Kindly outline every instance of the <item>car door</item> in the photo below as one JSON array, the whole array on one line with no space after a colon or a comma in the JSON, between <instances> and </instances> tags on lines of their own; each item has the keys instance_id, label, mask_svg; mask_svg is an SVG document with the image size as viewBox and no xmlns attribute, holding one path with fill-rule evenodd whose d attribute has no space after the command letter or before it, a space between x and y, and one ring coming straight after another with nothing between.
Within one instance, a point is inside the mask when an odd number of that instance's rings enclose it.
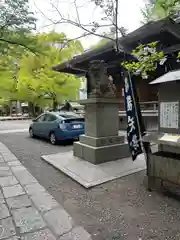
<instances>
[{"instance_id":1,"label":"car door","mask_svg":"<svg viewBox=\"0 0 180 240\"><path fill-rule=\"evenodd\" d=\"M36 136L42 136L42 126L45 116L45 114L40 115L35 121L34 119L33 126L33 131Z\"/></svg>"},{"instance_id":2,"label":"car door","mask_svg":"<svg viewBox=\"0 0 180 240\"><path fill-rule=\"evenodd\" d=\"M46 114L45 115L45 119L44 117L42 128L42 132L44 137L48 138L50 133L51 132L55 130L57 128L58 124L56 120L57 120L57 117L54 115L50 113Z\"/></svg>"}]
</instances>

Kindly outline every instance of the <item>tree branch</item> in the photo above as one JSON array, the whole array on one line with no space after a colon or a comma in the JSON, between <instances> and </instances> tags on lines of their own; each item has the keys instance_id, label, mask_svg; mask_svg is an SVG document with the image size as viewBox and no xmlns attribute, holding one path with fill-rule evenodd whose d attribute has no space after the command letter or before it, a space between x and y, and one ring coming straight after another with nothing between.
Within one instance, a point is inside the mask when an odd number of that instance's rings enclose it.
<instances>
[{"instance_id":1,"label":"tree branch","mask_svg":"<svg viewBox=\"0 0 180 240\"><path fill-rule=\"evenodd\" d=\"M83 30L89 34L89 35L93 35L101 38L105 38L112 41L116 41L114 39L105 35L102 35L88 29L82 25L75 22L71 20L65 19L64 18L65 23L73 25Z\"/></svg>"},{"instance_id":2,"label":"tree branch","mask_svg":"<svg viewBox=\"0 0 180 240\"><path fill-rule=\"evenodd\" d=\"M20 46L28 50L36 55L37 55L34 51L34 50L29 47L25 44L18 42L16 42L14 41L1 38L0 37L0 41L3 42L14 45Z\"/></svg>"},{"instance_id":3,"label":"tree branch","mask_svg":"<svg viewBox=\"0 0 180 240\"><path fill-rule=\"evenodd\" d=\"M116 41L112 38L102 34L99 34L94 31L88 29L87 27L94 27L94 24L82 24L78 22L68 19L64 17L56 6L51 2L51 6L56 10L60 17L60 20L56 21L47 17L36 5L36 7L42 15L52 23L55 25L60 24L69 24L79 28L85 31L85 32L82 36L83 38L83 35L86 35L86 31L88 33L87 36L92 35L102 38L106 38L107 39L115 42ZM107 27L109 27L113 25L114 24L105 24L103 25L99 25L98 28ZM81 38L82 37L78 37L77 39ZM78 8L77 10L77 15L78 13ZM77 8L77 5L76 6Z\"/></svg>"}]
</instances>

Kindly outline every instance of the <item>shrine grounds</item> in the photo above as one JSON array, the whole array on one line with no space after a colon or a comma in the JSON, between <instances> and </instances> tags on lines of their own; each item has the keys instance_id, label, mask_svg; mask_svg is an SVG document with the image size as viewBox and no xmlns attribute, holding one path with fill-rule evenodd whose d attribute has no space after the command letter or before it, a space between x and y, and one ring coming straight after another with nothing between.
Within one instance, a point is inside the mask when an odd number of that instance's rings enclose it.
<instances>
[{"instance_id":1,"label":"shrine grounds","mask_svg":"<svg viewBox=\"0 0 180 240\"><path fill-rule=\"evenodd\" d=\"M166 196L159 192L147 192L146 185L145 170L138 173L112 181L87 190L42 160L40 156L54 153L70 151L73 145L59 146L52 146L47 142L36 139L29 139L27 129L29 121L12 121L0 123L0 140L18 159L21 163L70 215L78 227L81 226L91 235L92 240L116 240L120 239L129 240L144 240L155 239L160 240L169 239L173 240L180 239L180 200L171 196Z\"/></svg>"}]
</instances>

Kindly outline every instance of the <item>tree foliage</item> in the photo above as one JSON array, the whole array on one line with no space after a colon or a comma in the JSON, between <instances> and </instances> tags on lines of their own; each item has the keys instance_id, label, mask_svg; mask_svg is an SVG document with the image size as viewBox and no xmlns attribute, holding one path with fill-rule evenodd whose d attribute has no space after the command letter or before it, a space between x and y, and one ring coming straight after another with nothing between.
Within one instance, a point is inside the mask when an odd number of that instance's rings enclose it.
<instances>
[{"instance_id":1,"label":"tree foliage","mask_svg":"<svg viewBox=\"0 0 180 240\"><path fill-rule=\"evenodd\" d=\"M180 9L180 0L149 0L149 3L145 5L145 7L146 8L142 9L142 12L144 19L143 23L146 23L153 20L158 20L166 17L175 15Z\"/></svg>"},{"instance_id":2,"label":"tree foliage","mask_svg":"<svg viewBox=\"0 0 180 240\"><path fill-rule=\"evenodd\" d=\"M1 79L0 84L1 102L6 103L15 100L26 101L34 105L42 107L48 104L56 108L58 103L59 102L65 99L75 99L80 83L79 79L75 76L56 72L52 70L52 66L56 64L72 58L74 54L77 54L83 51L82 44L78 41L67 42L66 34L62 33L51 32L47 34L40 34L36 36L36 41L41 47L40 51L43 53L36 55L30 52L21 52L21 54L9 55L0 54L0 75Z\"/></svg>"},{"instance_id":3,"label":"tree foliage","mask_svg":"<svg viewBox=\"0 0 180 240\"><path fill-rule=\"evenodd\" d=\"M0 84L0 104L7 104L14 100L26 101L34 105L43 106L47 104L52 104L57 105L57 103L65 98L68 99L74 99L76 96L76 91L79 85L79 79L73 76L56 72L52 70L52 66L60 62L67 60L75 54L81 53L83 49L80 41L68 41L66 35L63 33L52 32L48 34L35 34L34 31L36 28L36 20L33 14L29 9L29 4L28 0L3 0L0 6L0 75L1 79Z\"/></svg>"},{"instance_id":4,"label":"tree foliage","mask_svg":"<svg viewBox=\"0 0 180 240\"><path fill-rule=\"evenodd\" d=\"M5 54L9 54L12 49L12 45L17 46L22 48L33 52L37 52L39 47L36 42L36 38L32 33L32 31L36 29L36 20L33 15L33 14L29 9L29 7L28 0L3 0L0 5L0 52L1 52Z\"/></svg>"},{"instance_id":5,"label":"tree foliage","mask_svg":"<svg viewBox=\"0 0 180 240\"><path fill-rule=\"evenodd\" d=\"M148 78L149 71L150 72L152 72L156 70L158 64L163 65L167 59L167 58L162 51L159 51L159 53L156 49L158 42L152 42L145 45L140 44L137 48L132 51L132 55L134 56L136 60L129 61L125 61L121 63L122 66L132 74L137 75L141 75L143 79L144 78Z\"/></svg>"},{"instance_id":6,"label":"tree foliage","mask_svg":"<svg viewBox=\"0 0 180 240\"><path fill-rule=\"evenodd\" d=\"M42 45L46 45L47 48L44 54L37 56L32 54L24 55L23 56L20 61L20 69L18 75L18 85L17 83L18 96L19 98L36 104L41 106L48 101L54 103L54 108L57 106L58 102L64 99L74 99L80 84L79 80L76 76L56 72L51 69L53 65L57 64L57 62L62 62L71 58L75 54L79 53L83 50L81 45L79 41L74 41L70 42L64 46L64 40L66 37L63 33L59 34L54 32L47 34L43 34L38 36L38 40Z\"/></svg>"},{"instance_id":7,"label":"tree foliage","mask_svg":"<svg viewBox=\"0 0 180 240\"><path fill-rule=\"evenodd\" d=\"M0 79L1 77L0 86L0 93L1 98L5 100L6 102L14 98L15 97L16 81L17 66L15 60L12 56L8 55L5 55L1 53L0 56Z\"/></svg>"}]
</instances>

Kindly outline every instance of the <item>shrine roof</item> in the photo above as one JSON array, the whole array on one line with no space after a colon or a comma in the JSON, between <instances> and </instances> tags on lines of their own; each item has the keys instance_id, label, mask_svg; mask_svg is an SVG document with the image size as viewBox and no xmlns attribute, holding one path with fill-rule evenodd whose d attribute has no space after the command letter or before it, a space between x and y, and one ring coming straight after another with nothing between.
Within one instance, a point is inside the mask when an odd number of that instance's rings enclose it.
<instances>
[{"instance_id":1,"label":"shrine roof","mask_svg":"<svg viewBox=\"0 0 180 240\"><path fill-rule=\"evenodd\" d=\"M74 74L78 74L82 75L86 73L90 61L95 60L103 60L107 63L109 63L113 61L118 60L120 55L122 54L124 57L124 51L123 51L120 46L120 52L118 53L116 52L115 43L114 41L108 41L107 43L96 49L86 51L83 53L74 57L70 60L63 63L57 65L53 67L53 70L63 72L71 73Z\"/></svg>"},{"instance_id":2,"label":"shrine roof","mask_svg":"<svg viewBox=\"0 0 180 240\"><path fill-rule=\"evenodd\" d=\"M134 57L129 53L140 44L146 44L153 41L160 41L158 46L161 50L163 49L165 53L176 51L180 49L180 24L177 23L170 18L166 18L161 20L152 22L146 24L134 31L130 33L126 36L118 39L118 42L120 50L118 53L116 50L116 45L115 41L109 41L105 44L98 48L84 52L83 54L75 56L70 60L63 63L57 65L52 68L56 71L70 73L78 75L85 75L89 67L89 63L93 60L103 60L107 63L109 67L116 65L120 66L120 62L124 60L126 55L126 60Z\"/></svg>"}]
</instances>

